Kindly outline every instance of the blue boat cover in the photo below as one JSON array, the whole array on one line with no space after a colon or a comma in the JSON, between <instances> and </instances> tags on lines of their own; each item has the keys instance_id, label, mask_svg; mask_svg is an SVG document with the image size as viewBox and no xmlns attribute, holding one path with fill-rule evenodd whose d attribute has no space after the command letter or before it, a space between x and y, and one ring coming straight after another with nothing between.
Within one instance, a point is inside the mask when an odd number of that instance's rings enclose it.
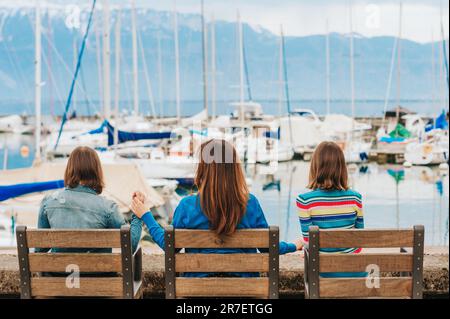
<instances>
[{"instance_id":1,"label":"blue boat cover","mask_svg":"<svg viewBox=\"0 0 450 319\"><path fill-rule=\"evenodd\" d=\"M381 137L379 140L379 142L391 143L396 142L404 142L405 140L405 138L401 137Z\"/></svg>"},{"instance_id":2,"label":"blue boat cover","mask_svg":"<svg viewBox=\"0 0 450 319\"><path fill-rule=\"evenodd\" d=\"M0 202L13 198L32 193L46 191L55 189L59 189L64 187L64 180L55 180L53 181L42 182L28 183L18 184L12 185L0 186Z\"/></svg>"},{"instance_id":3,"label":"blue boat cover","mask_svg":"<svg viewBox=\"0 0 450 319\"><path fill-rule=\"evenodd\" d=\"M128 141L148 140L161 139L167 139L173 136L172 132L145 132L141 133L133 132L129 132L118 130L118 143L124 143ZM114 128L109 122L105 120L99 128L89 131L88 134L100 134L104 132L104 128L107 127L108 141L108 146L114 145Z\"/></svg>"},{"instance_id":4,"label":"blue boat cover","mask_svg":"<svg viewBox=\"0 0 450 319\"><path fill-rule=\"evenodd\" d=\"M278 139L279 141L280 137L280 128L279 126L276 132L272 131L269 131L265 132L264 137L274 139Z\"/></svg>"},{"instance_id":5,"label":"blue boat cover","mask_svg":"<svg viewBox=\"0 0 450 319\"><path fill-rule=\"evenodd\" d=\"M447 130L449 127L448 123L446 120L446 116L445 111L442 111L442 113L436 119L433 123L426 126L425 131L428 132L434 129L438 129Z\"/></svg>"}]
</instances>

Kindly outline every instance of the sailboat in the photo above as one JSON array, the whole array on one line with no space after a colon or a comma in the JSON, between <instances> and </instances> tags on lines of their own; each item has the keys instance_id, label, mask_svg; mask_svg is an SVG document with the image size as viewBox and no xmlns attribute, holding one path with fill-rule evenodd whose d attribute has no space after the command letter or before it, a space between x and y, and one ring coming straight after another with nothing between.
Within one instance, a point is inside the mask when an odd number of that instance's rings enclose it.
<instances>
[{"instance_id":1,"label":"sailboat","mask_svg":"<svg viewBox=\"0 0 450 319\"><path fill-rule=\"evenodd\" d=\"M27 134L31 133L34 129L35 128L29 125L25 125L23 120L21 116L17 115L8 115L10 116L1 117L0 120L0 133L26 134Z\"/></svg>"},{"instance_id":2,"label":"sailboat","mask_svg":"<svg viewBox=\"0 0 450 319\"><path fill-rule=\"evenodd\" d=\"M353 19L353 9L350 5L349 12L350 34L350 71L351 93L351 128L349 132L347 132L345 139L343 142L342 146L347 163L357 163L366 162L368 159L368 154L371 147L371 142L367 142L362 139L362 135L357 133L362 131L365 129L370 129L370 126L359 128L355 119L355 75L354 52L354 42ZM336 123L342 123L341 121Z\"/></svg>"},{"instance_id":3,"label":"sailboat","mask_svg":"<svg viewBox=\"0 0 450 319\"><path fill-rule=\"evenodd\" d=\"M39 204L44 196L53 194L64 187L63 179L66 161L62 160L52 162L42 161L41 144L41 132L40 128L41 114L41 74L40 70L41 66L40 34L41 30L40 23L40 4L37 0L36 11L36 19L35 76L35 97L36 119L35 138L36 147L35 160L32 167L12 170L4 170L0 176L0 210L18 223L33 226L37 225ZM149 200L148 205L163 210L167 201L172 199L161 195L150 185L137 164L125 160L121 162L115 161L102 163L105 174L105 188L102 195L116 202L122 213L130 213L131 195L135 190L140 190L147 194ZM78 64L83 54L84 46L90 27L95 6L94 0L91 10L85 35L78 59ZM73 88L77 72L71 82ZM174 212L165 212L169 215ZM70 94L68 100L70 105Z\"/></svg>"},{"instance_id":4,"label":"sailboat","mask_svg":"<svg viewBox=\"0 0 450 319\"><path fill-rule=\"evenodd\" d=\"M281 132L281 126L280 122L263 116L261 106L257 104L253 103L244 102L243 87L243 78L244 56L242 30L242 25L238 15L240 47L241 91L240 114L242 122L248 121L250 128L250 134L247 138L247 146L246 157L247 163L268 163L289 161L293 159L295 154L292 146L292 142L280 138ZM280 54L280 68L284 69L286 96L288 111L290 108L290 102L287 84L287 72L284 57L284 35L281 29ZM249 98L251 94L249 90Z\"/></svg>"},{"instance_id":5,"label":"sailboat","mask_svg":"<svg viewBox=\"0 0 450 319\"><path fill-rule=\"evenodd\" d=\"M339 143L343 148L348 162L360 162L367 159L367 154L371 147L371 143L363 142L362 138L363 132L371 129L371 125L356 121L354 117L354 111L353 48L352 38L350 38L351 42L352 103L352 116L350 117L343 114L331 114L330 78L330 42L327 22L326 49L326 68L327 72L326 79L327 113L322 121L312 109L298 108L289 111L289 116L280 118L280 139L286 143L291 143L295 153L301 155L303 159L307 160L318 144L323 141L334 141ZM284 64L280 61L280 65Z\"/></svg>"},{"instance_id":6,"label":"sailboat","mask_svg":"<svg viewBox=\"0 0 450 319\"><path fill-rule=\"evenodd\" d=\"M430 124L426 125L422 122L420 126L420 134L418 140L411 143L406 146L405 155L406 165L441 165L440 167L445 170L448 170L449 152L449 127L445 110L442 110L441 114ZM441 83L447 82L445 93L441 94L444 98L446 93L448 94L448 64L446 50L446 45L442 17L441 13L441 34L442 48L439 53L440 63L440 79ZM434 45L433 43L432 58L432 68L433 74L432 78L434 82L434 57ZM445 70L447 79L443 79ZM444 85L441 86L443 89Z\"/></svg>"},{"instance_id":7,"label":"sailboat","mask_svg":"<svg viewBox=\"0 0 450 319\"><path fill-rule=\"evenodd\" d=\"M448 123L446 120L446 115L444 110L439 117L435 120L433 125L425 132L423 138L416 142L412 142L407 145L405 151L405 159L408 164L413 165L435 165L448 163L449 159L449 136Z\"/></svg>"}]
</instances>

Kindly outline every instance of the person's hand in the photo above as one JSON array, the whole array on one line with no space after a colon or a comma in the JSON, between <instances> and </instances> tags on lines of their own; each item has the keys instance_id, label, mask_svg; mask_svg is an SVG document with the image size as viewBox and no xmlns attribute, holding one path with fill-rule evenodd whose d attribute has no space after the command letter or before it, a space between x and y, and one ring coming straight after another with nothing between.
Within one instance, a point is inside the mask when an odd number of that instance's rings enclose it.
<instances>
[{"instance_id":1,"label":"person's hand","mask_svg":"<svg viewBox=\"0 0 450 319\"><path fill-rule=\"evenodd\" d=\"M134 193L133 191L132 197L133 201L136 197L139 200L143 203L145 203L146 199L145 193L144 195L143 193L139 191L135 191Z\"/></svg>"},{"instance_id":2,"label":"person's hand","mask_svg":"<svg viewBox=\"0 0 450 319\"><path fill-rule=\"evenodd\" d=\"M147 209L145 205L137 196L133 198L131 205L131 209L134 214L139 218L143 218L142 217L146 212L148 212L148 207Z\"/></svg>"},{"instance_id":3,"label":"person's hand","mask_svg":"<svg viewBox=\"0 0 450 319\"><path fill-rule=\"evenodd\" d=\"M298 239L294 241L294 243L298 251L302 250L304 245L302 239Z\"/></svg>"}]
</instances>

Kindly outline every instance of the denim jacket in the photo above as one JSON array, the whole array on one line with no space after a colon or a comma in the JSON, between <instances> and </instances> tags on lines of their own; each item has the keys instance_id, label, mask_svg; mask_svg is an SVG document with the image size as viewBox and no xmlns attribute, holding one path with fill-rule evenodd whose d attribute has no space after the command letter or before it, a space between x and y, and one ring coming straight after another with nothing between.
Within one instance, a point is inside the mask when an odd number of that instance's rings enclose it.
<instances>
[{"instance_id":1,"label":"denim jacket","mask_svg":"<svg viewBox=\"0 0 450 319\"><path fill-rule=\"evenodd\" d=\"M93 190L84 186L80 186L73 188L66 188L45 197L41 203L38 220L38 228L43 229L47 229L51 228L58 229L119 229L122 225L126 224L124 217L119 211L117 204L112 201L100 196ZM133 251L137 248L141 236L142 226L142 222L133 213L131 224L131 236ZM55 248L51 251L58 252L107 252L112 250L110 249L59 249ZM49 249L36 248L36 252L45 252Z\"/></svg>"}]
</instances>

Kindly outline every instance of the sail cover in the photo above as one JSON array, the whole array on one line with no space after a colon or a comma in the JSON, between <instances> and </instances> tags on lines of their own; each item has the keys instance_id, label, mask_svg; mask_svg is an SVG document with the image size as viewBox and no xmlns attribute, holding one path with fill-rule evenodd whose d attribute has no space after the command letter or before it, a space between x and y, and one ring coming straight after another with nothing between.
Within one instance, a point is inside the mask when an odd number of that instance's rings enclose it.
<instances>
[{"instance_id":1,"label":"sail cover","mask_svg":"<svg viewBox=\"0 0 450 319\"><path fill-rule=\"evenodd\" d=\"M449 127L446 117L445 111L442 111L442 112L431 125L427 125L425 129L426 132L428 132L434 129L436 129L447 130Z\"/></svg>"},{"instance_id":2,"label":"sail cover","mask_svg":"<svg viewBox=\"0 0 450 319\"><path fill-rule=\"evenodd\" d=\"M118 143L124 143L128 141L148 140L163 139L167 139L172 137L172 132L129 132L118 130ZM90 131L89 134L99 134L104 132L104 128L107 127L108 141L108 146L114 145L114 134L115 129L109 122L105 120L100 128Z\"/></svg>"},{"instance_id":3,"label":"sail cover","mask_svg":"<svg viewBox=\"0 0 450 319\"><path fill-rule=\"evenodd\" d=\"M402 124L398 123L395 128L394 130L389 133L389 136L393 138L410 138L411 136L411 134Z\"/></svg>"},{"instance_id":4,"label":"sail cover","mask_svg":"<svg viewBox=\"0 0 450 319\"><path fill-rule=\"evenodd\" d=\"M65 171L66 163L62 162L56 163L43 163L35 167L2 171L0 175L0 187L10 187L12 183L21 187L12 188L8 188L9 199L0 201L0 204L11 207L28 206L33 212L37 212L40 203L44 196L50 191L58 186L63 187L62 179ZM105 186L102 195L116 202L122 212L127 212L131 203L131 195L134 191L139 190L147 195L148 202L146 203L149 208L160 206L165 203L164 199L149 185L138 167L132 163L118 163L114 164L102 164L105 181ZM33 192L24 193L26 189L25 184L30 184L29 190L33 190ZM2 189L0 188L1 197L7 197L3 193ZM16 193L16 196L12 196L13 189ZM43 187L39 191L38 187ZM57 181L61 181L60 185Z\"/></svg>"},{"instance_id":5,"label":"sail cover","mask_svg":"<svg viewBox=\"0 0 450 319\"><path fill-rule=\"evenodd\" d=\"M40 192L62 188L64 187L64 180L54 180L56 181L51 181L30 183L26 183L0 186L0 202L13 198L33 193Z\"/></svg>"}]
</instances>

